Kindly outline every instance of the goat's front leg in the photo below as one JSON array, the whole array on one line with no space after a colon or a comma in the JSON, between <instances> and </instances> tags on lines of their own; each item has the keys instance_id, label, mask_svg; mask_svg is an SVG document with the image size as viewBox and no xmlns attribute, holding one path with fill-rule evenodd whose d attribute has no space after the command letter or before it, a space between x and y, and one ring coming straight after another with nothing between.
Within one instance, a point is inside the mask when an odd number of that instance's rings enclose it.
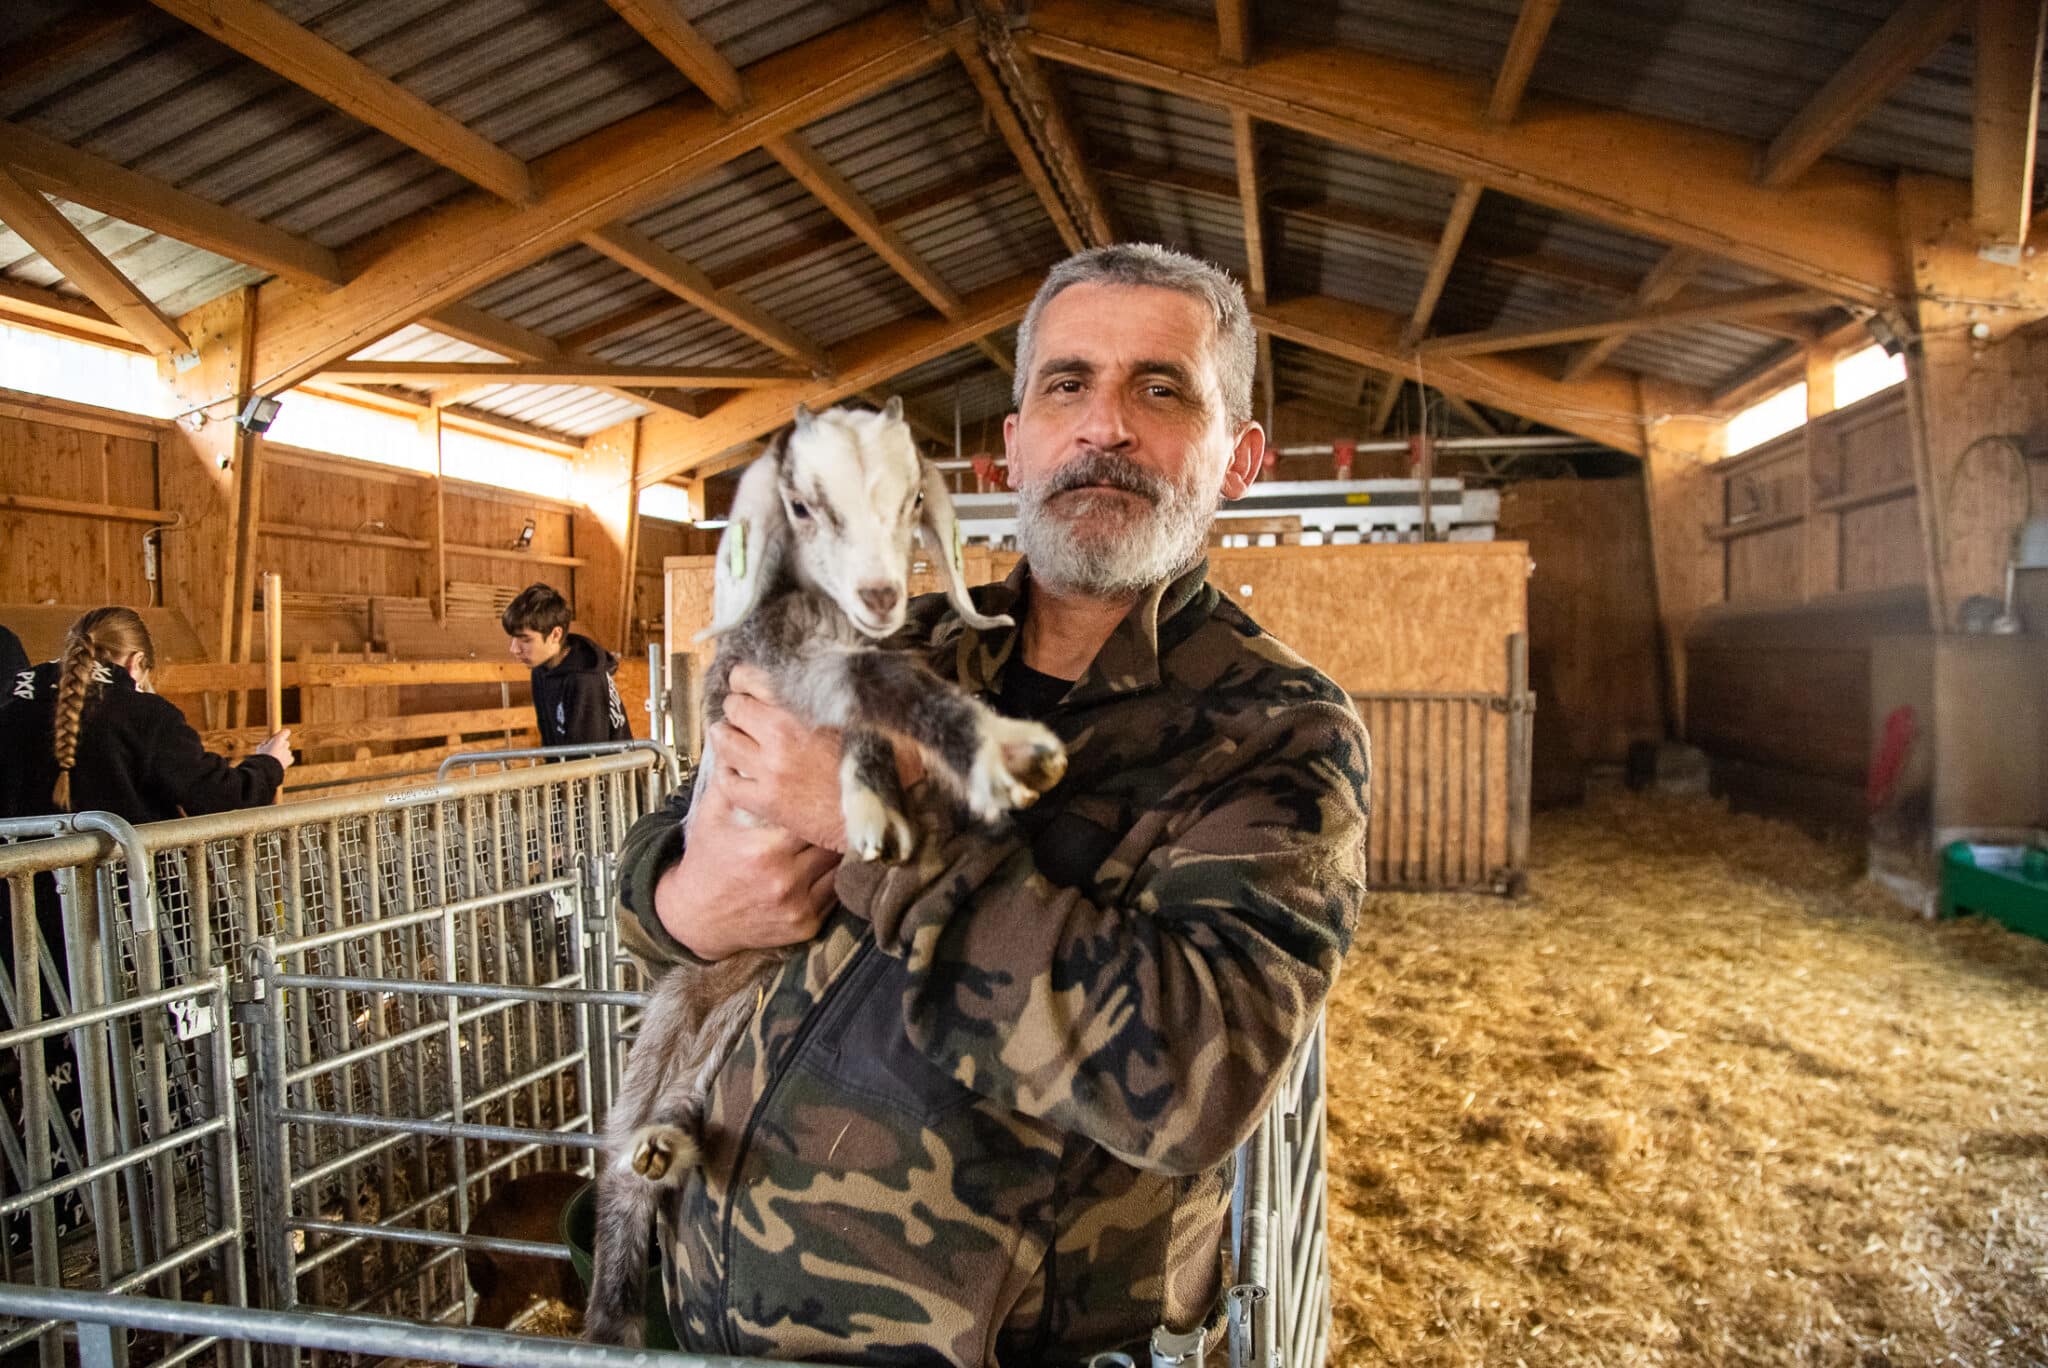
<instances>
[{"instance_id":1,"label":"goat's front leg","mask_svg":"<svg viewBox=\"0 0 2048 1368\"><path fill-rule=\"evenodd\" d=\"M863 652L848 659L847 680L854 699L854 714L870 725L903 734L917 743L934 761L977 819L990 823L1012 809L1028 806L1060 779L1067 765L1063 746L1054 732L1038 723L1002 717L903 655L884 652Z\"/></svg>"},{"instance_id":2,"label":"goat's front leg","mask_svg":"<svg viewBox=\"0 0 2048 1368\"><path fill-rule=\"evenodd\" d=\"M867 725L856 723L844 728L840 777L842 812L845 821L848 852L865 861L900 863L909 858L915 844L915 832L904 811L905 805L895 764L894 748L887 736Z\"/></svg>"}]
</instances>

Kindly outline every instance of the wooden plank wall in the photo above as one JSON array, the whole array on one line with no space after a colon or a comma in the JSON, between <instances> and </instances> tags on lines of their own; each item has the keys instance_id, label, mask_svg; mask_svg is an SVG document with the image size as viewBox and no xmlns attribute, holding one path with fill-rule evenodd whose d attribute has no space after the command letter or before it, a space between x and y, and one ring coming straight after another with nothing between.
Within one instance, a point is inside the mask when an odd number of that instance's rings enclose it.
<instances>
[{"instance_id":1,"label":"wooden plank wall","mask_svg":"<svg viewBox=\"0 0 2048 1368\"><path fill-rule=\"evenodd\" d=\"M1632 742L1661 739L1664 729L1646 497L1641 478L1620 479L1524 481L1503 490L1498 533L1506 540L1526 542L1534 568L1529 587L1530 674L1539 702L1536 717L1537 793L1563 801L1583 788L1585 766L1622 764Z\"/></svg>"},{"instance_id":2,"label":"wooden plank wall","mask_svg":"<svg viewBox=\"0 0 2048 1368\"><path fill-rule=\"evenodd\" d=\"M143 509L158 507L157 446L154 424L121 424L69 413L56 406L10 404L0 411L0 493ZM151 586L145 578L141 539L149 524L0 508L0 603L35 604L151 603Z\"/></svg>"}]
</instances>

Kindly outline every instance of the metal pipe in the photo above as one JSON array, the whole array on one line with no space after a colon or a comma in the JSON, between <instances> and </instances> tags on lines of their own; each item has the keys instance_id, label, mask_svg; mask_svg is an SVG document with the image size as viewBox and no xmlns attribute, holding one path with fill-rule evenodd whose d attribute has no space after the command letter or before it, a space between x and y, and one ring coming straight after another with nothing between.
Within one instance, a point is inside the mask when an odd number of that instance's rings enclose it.
<instances>
[{"instance_id":1,"label":"metal pipe","mask_svg":"<svg viewBox=\"0 0 2048 1368\"><path fill-rule=\"evenodd\" d=\"M392 979L287 974L279 976L277 981L285 987L334 988L343 990L421 994L425 996L475 998L484 1000L565 1004L593 1004L631 1008L645 1006L648 994L564 987L565 979L553 980L550 985L523 987L518 985L458 982L453 984L430 980Z\"/></svg>"},{"instance_id":2,"label":"metal pipe","mask_svg":"<svg viewBox=\"0 0 2048 1368\"><path fill-rule=\"evenodd\" d=\"M396 1226L329 1220L292 1220L291 1228L309 1232L331 1231L389 1241L527 1257L545 1258L569 1261L571 1256L567 1245Z\"/></svg>"},{"instance_id":3,"label":"metal pipe","mask_svg":"<svg viewBox=\"0 0 2048 1368\"><path fill-rule=\"evenodd\" d=\"M349 1129L361 1129L445 1138L574 1147L595 1150L604 1147L603 1137L585 1132L540 1130L527 1128L455 1122L435 1122L406 1118L371 1117L298 1108L286 1108L281 1115L282 1121Z\"/></svg>"},{"instance_id":4,"label":"metal pipe","mask_svg":"<svg viewBox=\"0 0 2048 1368\"><path fill-rule=\"evenodd\" d=\"M584 1368L647 1368L655 1360L644 1351L588 1344L567 1347L561 1342L513 1332L434 1326L386 1318L315 1311L285 1312L99 1294L68 1289L0 1285L0 1316L72 1321L82 1326L109 1326L179 1335L210 1335L299 1348L345 1352L372 1359L388 1358L459 1364L474 1368L561 1368L566 1361ZM661 1368L802 1368L778 1361L673 1353L660 1355Z\"/></svg>"},{"instance_id":5,"label":"metal pipe","mask_svg":"<svg viewBox=\"0 0 2048 1368\"><path fill-rule=\"evenodd\" d=\"M673 786L679 782L678 762L673 751L661 742L652 738L504 750L460 751L443 758L437 769L437 779L445 779L450 769L459 765L474 767L479 764L529 760L539 761L598 758L644 751L655 753Z\"/></svg>"}]
</instances>

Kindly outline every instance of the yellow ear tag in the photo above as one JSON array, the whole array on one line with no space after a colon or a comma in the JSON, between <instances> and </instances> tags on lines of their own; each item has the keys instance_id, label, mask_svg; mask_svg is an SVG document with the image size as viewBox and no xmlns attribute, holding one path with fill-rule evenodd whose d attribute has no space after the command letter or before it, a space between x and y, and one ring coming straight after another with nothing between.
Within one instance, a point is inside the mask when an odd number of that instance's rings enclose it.
<instances>
[{"instance_id":1,"label":"yellow ear tag","mask_svg":"<svg viewBox=\"0 0 2048 1368\"><path fill-rule=\"evenodd\" d=\"M746 549L745 545L747 525L743 522L733 522L728 529L730 548L727 559L729 573L734 580L744 579L746 568Z\"/></svg>"},{"instance_id":2,"label":"yellow ear tag","mask_svg":"<svg viewBox=\"0 0 2048 1368\"><path fill-rule=\"evenodd\" d=\"M963 551L964 539L960 524L956 521L952 526L951 547L951 558L952 566L957 575L964 575L964 560Z\"/></svg>"}]
</instances>

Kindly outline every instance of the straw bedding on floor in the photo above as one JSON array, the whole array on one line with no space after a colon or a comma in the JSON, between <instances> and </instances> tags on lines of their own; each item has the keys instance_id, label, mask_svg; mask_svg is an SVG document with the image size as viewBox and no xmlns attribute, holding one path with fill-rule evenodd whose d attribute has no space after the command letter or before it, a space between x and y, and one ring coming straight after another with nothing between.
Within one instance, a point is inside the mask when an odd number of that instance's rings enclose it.
<instances>
[{"instance_id":1,"label":"straw bedding on floor","mask_svg":"<svg viewBox=\"0 0 2048 1368\"><path fill-rule=\"evenodd\" d=\"M1728 814L1712 801L1616 797L1538 819L1526 901L1453 896L1373 896L1330 1009L1331 1223L1336 1307L1333 1364L2024 1364L2048 1362L2048 946L1974 920L1935 924L1900 909L1859 877L1857 852L1820 845L1781 824Z\"/></svg>"}]
</instances>

